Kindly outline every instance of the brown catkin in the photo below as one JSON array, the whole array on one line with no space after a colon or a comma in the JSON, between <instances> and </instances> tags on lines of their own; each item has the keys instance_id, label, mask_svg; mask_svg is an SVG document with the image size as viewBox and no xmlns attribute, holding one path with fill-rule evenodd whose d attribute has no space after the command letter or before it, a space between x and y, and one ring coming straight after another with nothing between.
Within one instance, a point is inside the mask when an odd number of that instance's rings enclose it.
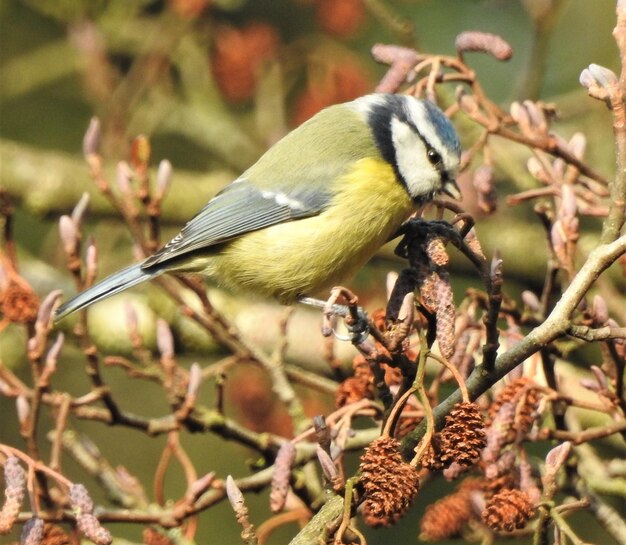
<instances>
[{"instance_id":1,"label":"brown catkin","mask_svg":"<svg viewBox=\"0 0 626 545\"><path fill-rule=\"evenodd\" d=\"M391 526L407 512L419 489L419 481L418 474L414 467L404 461L401 456L399 450L400 443L395 439L388 437L380 437L370 444L361 459L360 469L361 475L361 482L365 491L365 499L362 510L364 521L370 526Z\"/></svg>"},{"instance_id":2,"label":"brown catkin","mask_svg":"<svg viewBox=\"0 0 626 545\"><path fill-rule=\"evenodd\" d=\"M471 492L481 489L481 479L467 478L460 485L455 492L428 506L420 522L420 539L426 541L438 541L451 538L460 535L464 525L473 517L473 511L471 503Z\"/></svg>"},{"instance_id":3,"label":"brown catkin","mask_svg":"<svg viewBox=\"0 0 626 545\"><path fill-rule=\"evenodd\" d=\"M478 459L482 450L486 444L486 438L483 418L476 404L468 402L462 402L455 405L446 418L444 427L441 433L441 460L444 466L448 467L454 462L464 467L468 467L474 464Z\"/></svg>"},{"instance_id":4,"label":"brown catkin","mask_svg":"<svg viewBox=\"0 0 626 545\"><path fill-rule=\"evenodd\" d=\"M516 529L523 528L534 513L534 508L527 494L521 490L507 489L503 489L492 497L489 500L482 514L483 522L493 530L510 532Z\"/></svg>"}]
</instances>

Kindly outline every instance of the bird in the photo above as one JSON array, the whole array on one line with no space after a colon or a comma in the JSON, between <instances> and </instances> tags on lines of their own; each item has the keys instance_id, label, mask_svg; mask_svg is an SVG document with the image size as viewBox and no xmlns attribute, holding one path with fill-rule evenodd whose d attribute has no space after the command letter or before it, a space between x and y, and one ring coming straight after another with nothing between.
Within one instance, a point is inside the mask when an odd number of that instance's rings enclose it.
<instances>
[{"instance_id":1,"label":"bird","mask_svg":"<svg viewBox=\"0 0 626 545\"><path fill-rule=\"evenodd\" d=\"M186 224L178 234L154 254L105 278L60 306L55 313L55 320L164 273L201 273L227 289L249 292L290 304L324 291L349 278L361 268L383 244L389 241L414 211L442 192L458 200L460 192L455 180L460 161L460 142L453 124L433 102L408 95L373 93L322 110L274 144L255 163L218 193Z\"/></svg>"}]
</instances>

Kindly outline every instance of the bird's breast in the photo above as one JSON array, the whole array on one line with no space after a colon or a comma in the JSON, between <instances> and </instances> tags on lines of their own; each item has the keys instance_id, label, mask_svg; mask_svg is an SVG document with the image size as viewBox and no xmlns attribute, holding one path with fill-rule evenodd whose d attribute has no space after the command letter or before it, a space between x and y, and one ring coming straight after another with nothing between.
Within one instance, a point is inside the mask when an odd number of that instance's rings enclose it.
<instances>
[{"instance_id":1,"label":"bird's breast","mask_svg":"<svg viewBox=\"0 0 626 545\"><path fill-rule=\"evenodd\" d=\"M276 225L249 233L229 243L210 259L207 273L226 287L256 292L261 295L274 297L285 303L293 302L299 295L311 295L331 287L355 273L390 237L413 210L413 204L406 191L397 180L392 168L385 161L369 158L357 161L351 170L335 182L332 188L333 199L327 209L318 215Z\"/></svg>"}]
</instances>

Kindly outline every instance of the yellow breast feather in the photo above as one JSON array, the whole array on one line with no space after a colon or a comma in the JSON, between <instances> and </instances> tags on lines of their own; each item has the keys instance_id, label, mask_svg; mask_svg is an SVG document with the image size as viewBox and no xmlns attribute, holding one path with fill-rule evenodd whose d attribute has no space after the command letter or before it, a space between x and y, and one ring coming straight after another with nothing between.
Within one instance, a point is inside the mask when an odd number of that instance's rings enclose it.
<instances>
[{"instance_id":1,"label":"yellow breast feather","mask_svg":"<svg viewBox=\"0 0 626 545\"><path fill-rule=\"evenodd\" d=\"M251 291L264 296L272 296L284 303L293 302L299 295L311 295L328 288L349 277L362 267L390 237L410 214L414 206L406 191L397 180L392 167L381 159L368 158L357 161L348 173L335 181L333 202L327 210L316 216L276 225L247 235L231 242L216 255L204 262L206 271L226 287ZM329 278L329 271L335 272Z\"/></svg>"}]
</instances>

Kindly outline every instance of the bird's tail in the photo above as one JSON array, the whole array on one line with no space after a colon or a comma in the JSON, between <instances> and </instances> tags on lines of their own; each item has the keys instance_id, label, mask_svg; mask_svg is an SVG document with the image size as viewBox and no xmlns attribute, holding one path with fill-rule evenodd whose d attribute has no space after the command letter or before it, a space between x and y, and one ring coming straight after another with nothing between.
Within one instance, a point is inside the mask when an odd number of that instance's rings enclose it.
<instances>
[{"instance_id":1,"label":"bird's tail","mask_svg":"<svg viewBox=\"0 0 626 545\"><path fill-rule=\"evenodd\" d=\"M60 320L69 314L85 307L91 304L111 296L156 276L160 275L162 271L157 270L148 272L141 268L141 264L136 264L119 271L109 276L100 282L88 289L78 294L73 298L59 307L55 313L54 320L55 322Z\"/></svg>"}]
</instances>

